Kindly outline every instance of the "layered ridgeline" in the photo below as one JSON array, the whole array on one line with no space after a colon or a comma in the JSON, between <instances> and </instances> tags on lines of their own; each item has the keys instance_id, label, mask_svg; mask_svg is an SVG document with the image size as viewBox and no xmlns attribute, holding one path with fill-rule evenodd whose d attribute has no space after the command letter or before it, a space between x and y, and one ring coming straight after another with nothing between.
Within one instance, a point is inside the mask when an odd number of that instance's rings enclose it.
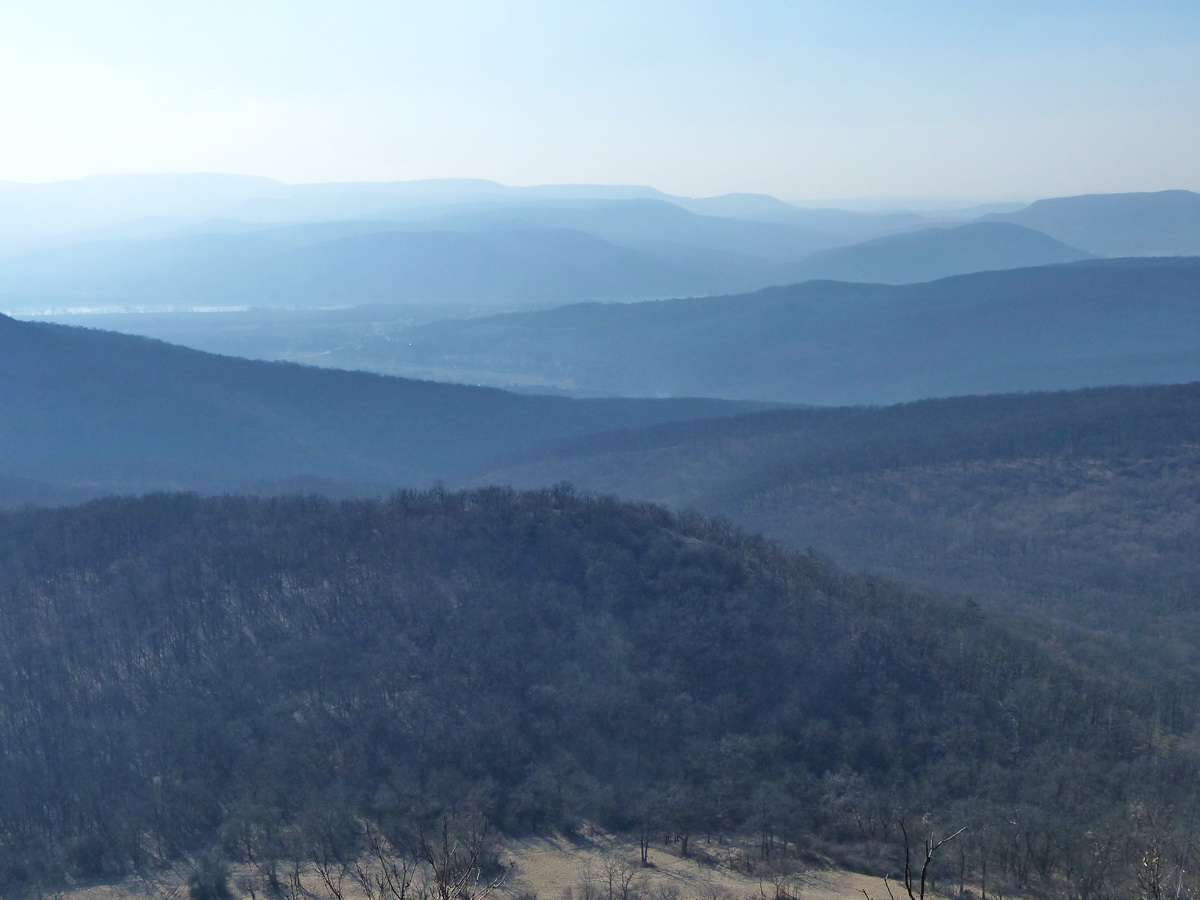
<instances>
[{"instance_id":1,"label":"layered ridgeline","mask_svg":"<svg viewBox=\"0 0 1200 900\"><path fill-rule=\"evenodd\" d=\"M792 224L698 215L661 200L627 200L562 206L462 209L412 221L375 220L281 225L230 221L192 225L164 235L142 235L66 244L0 258L0 309L87 306L189 307L199 305L304 308L362 304L444 304L518 307L592 300L631 300L721 293L819 278L896 283L927 280L965 272L1073 261L1089 256L1033 230L1007 223L981 223L925 230L857 243Z\"/></svg>"},{"instance_id":2,"label":"layered ridgeline","mask_svg":"<svg viewBox=\"0 0 1200 900\"><path fill-rule=\"evenodd\" d=\"M1039 200L1020 210L986 215L984 220L1007 222L1038 230L1058 240L1093 253L1111 256L1171 255L1200 255L1200 195L1183 189L1157 192L1087 195Z\"/></svg>"},{"instance_id":3,"label":"layered ridgeline","mask_svg":"<svg viewBox=\"0 0 1200 900\"><path fill-rule=\"evenodd\" d=\"M819 852L882 839L897 811L935 826L971 826L952 868L995 889L1068 893L1089 878L1123 886L1143 857L1159 805L1169 797L1183 822L1196 775L1194 702L1166 723L1144 696L1041 647L967 601L941 602L840 572L814 556L791 556L712 520L554 490L531 494L488 489L462 494L400 493L387 502L157 496L103 500L77 508L0 514L0 873L6 897L28 885L110 877L213 848L263 879L309 862L353 859L368 823L399 847L446 809L469 807L511 835L590 820L684 842L733 829L763 834L763 850Z\"/></svg>"},{"instance_id":4,"label":"layered ridgeline","mask_svg":"<svg viewBox=\"0 0 1200 900\"><path fill-rule=\"evenodd\" d=\"M584 304L543 311L435 323L367 337L328 356L331 364L451 379L456 370L476 382L496 385L530 383L581 394L635 396L708 396L821 404L888 403L938 396L1200 379L1200 258L1108 260L966 275L929 283L898 286L812 282L743 295L631 304Z\"/></svg>"},{"instance_id":5,"label":"layered ridgeline","mask_svg":"<svg viewBox=\"0 0 1200 900\"><path fill-rule=\"evenodd\" d=\"M0 478L0 499L8 503L107 491L182 488L205 490L269 489L268 482L333 488L328 481L364 486L427 485L438 479L457 480L489 461L544 440L634 425L731 413L737 406L715 401L583 401L520 396L500 391L220 357L141 338L56 325L23 323L0 315Z\"/></svg>"},{"instance_id":6,"label":"layered ridgeline","mask_svg":"<svg viewBox=\"0 0 1200 900\"><path fill-rule=\"evenodd\" d=\"M645 189L618 190L579 186L543 191L518 191L476 182L347 186L327 185L315 191L250 180L225 182L133 178L59 185L63 200L55 205L49 193L0 185L0 201L27 206L29 218L52 230L74 220L105 222L98 230L21 239L21 231L38 230L28 224L0 243L0 309L118 306L176 307L246 305L303 308L353 304L416 303L524 306L589 299L630 299L724 292L778 283L775 267L815 251L902 227L921 217L834 215L831 234L799 221L769 218L792 207L768 197L740 196L689 201ZM135 211L159 211L158 217L121 221ZM89 188L102 196L98 203L84 203Z\"/></svg>"},{"instance_id":7,"label":"layered ridgeline","mask_svg":"<svg viewBox=\"0 0 1200 900\"><path fill-rule=\"evenodd\" d=\"M981 220L976 211L870 214L800 208L760 194L688 199L645 188L577 185L518 189L481 181L440 181L385 184L289 186L264 179L211 176L113 176L44 185L0 184L0 311L104 307L184 309L228 305L298 309L370 304L424 304L514 308L594 300L626 300L740 292L815 278L896 283L922 281L962 273L1071 261L1094 253L1108 256L1200 253L1200 198L1186 191L1050 199Z\"/></svg>"},{"instance_id":8,"label":"layered ridgeline","mask_svg":"<svg viewBox=\"0 0 1200 900\"><path fill-rule=\"evenodd\" d=\"M842 561L945 593L967 593L990 608L1045 616L1091 629L1080 637L1095 657L1163 687L1167 706L1200 684L1200 556L1200 384L935 400L882 408L779 411L594 437L486 475L483 480L525 485L568 480L581 489L607 491L718 514L798 548L813 547Z\"/></svg>"},{"instance_id":9,"label":"layered ridgeline","mask_svg":"<svg viewBox=\"0 0 1200 900\"><path fill-rule=\"evenodd\" d=\"M249 231L239 228L179 236L124 239L47 249L0 262L0 309L149 306L159 308L238 305L258 307L319 308L360 304L441 304L518 307L587 300L626 300L708 293L772 283L771 279L755 276L752 261L693 254L656 254L610 242L576 229L522 227L425 229L367 222L327 226L295 226Z\"/></svg>"},{"instance_id":10,"label":"layered ridgeline","mask_svg":"<svg viewBox=\"0 0 1200 900\"><path fill-rule=\"evenodd\" d=\"M515 209L566 210L633 202L665 204L699 216L782 223L815 232L859 239L919 223L923 216L913 213L864 214L838 210L800 208L767 195L743 193L701 198L677 197L647 186L569 184L513 187L482 179L432 179L402 182L364 182L289 184L265 178L216 173L98 175L74 181L39 184L0 183L0 237L54 236L66 239L90 233L157 233L224 220L259 223L428 220L450 216L505 214Z\"/></svg>"},{"instance_id":11,"label":"layered ridgeline","mask_svg":"<svg viewBox=\"0 0 1200 900\"><path fill-rule=\"evenodd\" d=\"M981 222L952 227L941 227L885 236L848 246L813 253L800 262L781 270L786 282L799 282L816 279L895 284L924 282L961 274L1073 262L1089 258L1090 254L1067 245L1033 229L1005 222Z\"/></svg>"},{"instance_id":12,"label":"layered ridgeline","mask_svg":"<svg viewBox=\"0 0 1200 900\"><path fill-rule=\"evenodd\" d=\"M647 200L563 208L514 208L411 222L372 221L278 225L220 222L191 227L178 234L131 237L59 246L0 259L0 309L51 307L171 307L247 305L257 307L305 308L371 304L428 304L520 307L591 300L633 300L722 293L820 278L889 283L924 281L961 273L1075 261L1090 256L1028 228L997 222L928 229L855 243L782 224L696 215L664 202Z\"/></svg>"}]
</instances>

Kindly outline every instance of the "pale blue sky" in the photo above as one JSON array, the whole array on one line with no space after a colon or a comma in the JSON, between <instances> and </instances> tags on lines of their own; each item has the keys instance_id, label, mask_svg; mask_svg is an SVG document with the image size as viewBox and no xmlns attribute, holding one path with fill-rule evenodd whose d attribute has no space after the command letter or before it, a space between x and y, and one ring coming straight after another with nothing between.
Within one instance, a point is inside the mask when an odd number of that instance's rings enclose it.
<instances>
[{"instance_id":1,"label":"pale blue sky","mask_svg":"<svg viewBox=\"0 0 1200 900\"><path fill-rule=\"evenodd\" d=\"M452 0L441 2L163 0L43 1L9 5L0 34L0 180L47 181L104 172L217 171L264 175L292 182L482 176L510 184L565 182L641 183L688 196L757 190L800 202L831 198L939 196L986 199L1026 198L1088 192L1200 187L1200 3L929 0L571 2Z\"/></svg>"}]
</instances>

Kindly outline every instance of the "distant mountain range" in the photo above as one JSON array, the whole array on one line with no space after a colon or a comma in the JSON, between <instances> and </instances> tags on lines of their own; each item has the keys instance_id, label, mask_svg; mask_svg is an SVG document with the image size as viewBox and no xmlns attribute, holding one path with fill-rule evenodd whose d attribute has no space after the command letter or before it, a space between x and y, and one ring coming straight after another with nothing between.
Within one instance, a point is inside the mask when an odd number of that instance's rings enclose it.
<instances>
[{"instance_id":1,"label":"distant mountain range","mask_svg":"<svg viewBox=\"0 0 1200 900\"><path fill-rule=\"evenodd\" d=\"M718 401L585 401L515 395L499 391L216 356L141 338L47 324L22 323L0 315L0 380L6 387L0 399L0 502L69 498L104 492L163 489L224 490L275 490L334 481L374 491L462 478L485 463L541 441L657 422L727 414L739 407Z\"/></svg>"},{"instance_id":2,"label":"distant mountain range","mask_svg":"<svg viewBox=\"0 0 1200 900\"><path fill-rule=\"evenodd\" d=\"M342 236L325 238L330 229L300 227L243 233L211 233L172 238L128 240L47 249L0 265L0 285L12 304L193 306L239 304L296 308L379 303L458 303L530 305L589 299L631 299L696 293L719 283L738 283L736 274L702 266L686 267L573 230L544 228L459 232L439 230L419 231L358 226Z\"/></svg>"},{"instance_id":3,"label":"distant mountain range","mask_svg":"<svg viewBox=\"0 0 1200 900\"><path fill-rule=\"evenodd\" d=\"M1010 213L987 215L986 220L1009 222L1038 230L1068 244L1093 253L1111 256L1159 255L1200 255L1200 195L1182 189L1163 192L1090 195L1039 200L1024 209Z\"/></svg>"},{"instance_id":4,"label":"distant mountain range","mask_svg":"<svg viewBox=\"0 0 1200 900\"><path fill-rule=\"evenodd\" d=\"M429 324L364 338L325 357L328 364L452 378L456 368L477 382L496 384L536 383L583 395L656 396L707 396L827 405L900 402L924 397L1122 384L1189 381L1200 375L1200 258L1103 260L959 276L928 283L893 286L816 281L743 295L632 304L584 304L549 310Z\"/></svg>"},{"instance_id":5,"label":"distant mountain range","mask_svg":"<svg viewBox=\"0 0 1200 900\"><path fill-rule=\"evenodd\" d=\"M918 214L890 213L879 216L835 210L807 210L761 194L734 194L703 198L680 198L646 186L564 185L513 187L482 179L441 179L401 182L358 182L291 185L261 177L202 174L99 175L78 180L39 184L0 182L0 236L25 237L36 234L59 234L109 227L141 220L160 229L215 218L274 223L372 218L405 218L515 206L542 206L635 200L666 201L697 215L792 222L819 230L862 235L878 219L890 226L922 219Z\"/></svg>"},{"instance_id":6,"label":"distant mountain range","mask_svg":"<svg viewBox=\"0 0 1200 900\"><path fill-rule=\"evenodd\" d=\"M497 305L515 308L594 300L630 300L737 293L817 278L862 282L908 283L973 272L1079 260L1091 255L1200 254L1200 197L1187 191L1060 198L972 221L911 212L875 214L800 208L760 194L681 199L650 188L573 185L514 188L479 180L354 184L288 185L263 179L211 175L102 177L43 185L0 184L0 309L19 311L48 308L245 306L299 308L377 304Z\"/></svg>"},{"instance_id":7,"label":"distant mountain range","mask_svg":"<svg viewBox=\"0 0 1200 900\"><path fill-rule=\"evenodd\" d=\"M276 224L223 220L185 225L172 233L121 233L112 239L62 243L0 259L0 309L107 305L177 307L238 304L299 308L317 306L389 303L502 304L513 307L587 300L631 300L751 289L779 282L778 266L845 241L799 225L699 215L662 200L577 201L557 206L455 205L409 218Z\"/></svg>"},{"instance_id":8,"label":"distant mountain range","mask_svg":"<svg viewBox=\"0 0 1200 900\"><path fill-rule=\"evenodd\" d=\"M787 283L818 279L896 284L931 281L950 276L982 271L1010 269L1079 261L1092 256L1029 228L1002 222L979 222L949 228L940 227L881 237L848 246L817 252L783 270Z\"/></svg>"}]
</instances>

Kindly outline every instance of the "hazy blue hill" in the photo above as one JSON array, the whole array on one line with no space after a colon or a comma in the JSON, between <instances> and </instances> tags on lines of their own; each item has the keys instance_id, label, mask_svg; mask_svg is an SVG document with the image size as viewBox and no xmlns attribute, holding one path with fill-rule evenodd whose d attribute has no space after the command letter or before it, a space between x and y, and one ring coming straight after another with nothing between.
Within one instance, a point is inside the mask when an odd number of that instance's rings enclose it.
<instances>
[{"instance_id":1,"label":"hazy blue hill","mask_svg":"<svg viewBox=\"0 0 1200 900\"><path fill-rule=\"evenodd\" d=\"M845 240L802 225L698 214L663 199L628 199L623 201L552 206L506 205L473 216L463 215L445 220L446 227L508 227L519 225L579 230L616 243L667 241L718 251L737 253L772 261L797 260L817 250L835 246Z\"/></svg>"},{"instance_id":2,"label":"hazy blue hill","mask_svg":"<svg viewBox=\"0 0 1200 900\"><path fill-rule=\"evenodd\" d=\"M6 387L0 402L0 475L92 488L141 489L172 487L225 491L269 479L277 481L299 476L385 484L423 484L439 478L454 480L491 458L548 439L666 420L729 413L730 405L711 401L581 401L516 395L490 390L220 357L145 339L56 325L23 323L0 316L0 380Z\"/></svg>"},{"instance_id":3,"label":"hazy blue hill","mask_svg":"<svg viewBox=\"0 0 1200 900\"><path fill-rule=\"evenodd\" d=\"M459 203L414 212L406 219L383 218L280 224L221 219L183 224L176 235L88 241L49 248L0 261L0 303L21 310L35 297L40 305L65 306L85 301L102 305L257 304L298 307L332 303L439 302L535 304L596 299L638 299L749 290L777 283L774 260L796 258L839 241L799 226L697 215L658 199L564 199L547 196L533 206L508 203ZM315 191L316 199L324 203L325 191Z\"/></svg>"},{"instance_id":4,"label":"hazy blue hill","mask_svg":"<svg viewBox=\"0 0 1200 900\"><path fill-rule=\"evenodd\" d=\"M781 270L787 281L818 279L896 284L923 282L960 274L1073 262L1089 258L1088 254L1031 229L1003 222L983 222L948 228L934 228L881 237L849 246L817 252L799 263Z\"/></svg>"},{"instance_id":5,"label":"hazy blue hill","mask_svg":"<svg viewBox=\"0 0 1200 900\"><path fill-rule=\"evenodd\" d=\"M691 198L671 197L671 202L689 211L702 215L752 219L770 221L778 217L784 217L791 211L796 211L797 207L769 195L754 193L739 192L704 198Z\"/></svg>"},{"instance_id":6,"label":"hazy blue hill","mask_svg":"<svg viewBox=\"0 0 1200 900\"><path fill-rule=\"evenodd\" d=\"M862 212L849 210L787 206L759 216L766 221L784 222L811 228L826 234L835 235L848 242L860 241L883 235L922 228L929 224L930 218L919 213L906 211L892 212Z\"/></svg>"},{"instance_id":7,"label":"hazy blue hill","mask_svg":"<svg viewBox=\"0 0 1200 900\"><path fill-rule=\"evenodd\" d=\"M395 224L350 222L317 224L253 231L234 230L158 239L97 242L42 251L0 263L0 301L12 307L28 297L115 304L244 303L300 307L316 304L421 301L456 301L522 303L592 299L640 299L673 294L708 293L729 288L735 279L733 267L674 262L567 229L525 227L508 230L478 230L470 232L396 230Z\"/></svg>"},{"instance_id":8,"label":"hazy blue hill","mask_svg":"<svg viewBox=\"0 0 1200 900\"><path fill-rule=\"evenodd\" d=\"M1200 253L1200 195L1183 189L1162 192L1088 195L1040 200L1017 212L987 216L989 220L1010 222L1035 229L1073 246L1095 253L1114 256L1155 255L1190 255Z\"/></svg>"},{"instance_id":9,"label":"hazy blue hill","mask_svg":"<svg viewBox=\"0 0 1200 900\"><path fill-rule=\"evenodd\" d=\"M261 177L202 174L109 175L43 184L0 183L0 236L16 239L126 226L129 222L160 220L164 231L171 229L171 220L186 222L222 218L277 224L370 218L395 219L425 218L490 209L533 207L657 204L712 220L725 220L734 236L758 234L769 240L772 233L833 234L842 242L918 226L927 219L918 214L868 214L800 208L766 195L739 194L702 198L677 197L647 186L570 184L513 187L482 179L437 179L402 182L362 182L289 185ZM716 221L709 221L705 227L718 228ZM798 254L789 246L789 259ZM655 239L674 239L664 234Z\"/></svg>"},{"instance_id":10,"label":"hazy blue hill","mask_svg":"<svg viewBox=\"0 0 1200 900\"><path fill-rule=\"evenodd\" d=\"M559 228L525 228L465 233L442 231L395 231L348 237L282 253L229 287L231 292L246 297L267 296L296 305L332 301L350 302L463 300L517 303L593 298L619 299L657 297L665 293L704 291L706 283L683 267L665 263L631 249L619 247L582 232Z\"/></svg>"},{"instance_id":11,"label":"hazy blue hill","mask_svg":"<svg viewBox=\"0 0 1200 900\"><path fill-rule=\"evenodd\" d=\"M0 308L260 304L277 306L433 302L519 305L736 293L813 278L907 283L971 271L1037 265L1080 258L1083 252L1149 254L1200 251L1200 198L1185 191L1045 200L999 219L952 228L918 231L932 219L916 212L876 214L800 208L760 194L685 199L640 186L553 185L517 189L483 180L287 185L267 179L203 175L107 176L43 185L0 184L0 228L22 235L0 245ZM1036 228L1071 248L1016 228Z\"/></svg>"},{"instance_id":12,"label":"hazy blue hill","mask_svg":"<svg viewBox=\"0 0 1200 900\"><path fill-rule=\"evenodd\" d=\"M1131 383L1178 382L1200 377L1200 259L1106 260L966 275L929 283L895 286L816 281L744 295L617 305L592 304L464 321L439 322L360 343L342 357L344 363L392 365L398 371L438 368L449 374L456 365L493 384L536 375L574 392L634 396L712 396L826 404L898 402L926 397Z\"/></svg>"},{"instance_id":13,"label":"hazy blue hill","mask_svg":"<svg viewBox=\"0 0 1200 900\"><path fill-rule=\"evenodd\" d=\"M940 219L939 214L908 211L877 213L799 207L765 195L739 194L705 198L677 197L646 186L572 185L508 186L482 179L439 179L403 182L368 182L289 185L271 179L234 175L188 173L107 175L43 184L0 183L0 236L16 239L118 226L137 220L158 220L169 230L171 220L190 221L221 217L271 223L345 220L372 217L388 219L437 216L472 207L532 207L562 204L659 204L722 223L735 240L757 234L765 253L780 255L770 229L823 236L826 247L920 228ZM1166 191L1154 194L1112 194L1041 200L1022 210L988 218L1032 227L1077 248L1109 255L1200 253L1199 198L1188 191ZM740 252L747 248L724 243L720 248ZM658 234L653 239L676 240L677 236ZM823 248L801 243L809 252ZM578 227L560 222L554 227ZM717 229L715 221L702 227Z\"/></svg>"},{"instance_id":14,"label":"hazy blue hill","mask_svg":"<svg viewBox=\"0 0 1200 900\"><path fill-rule=\"evenodd\" d=\"M408 212L467 203L524 202L552 200L610 201L637 198L667 199L668 195L647 186L553 185L514 188L484 179L432 179L415 181L290 184L252 176L199 173L175 174L110 174L42 184L0 182L0 205L44 233L60 233L113 225L145 217L226 217L278 223L283 222L343 219Z\"/></svg>"},{"instance_id":15,"label":"hazy blue hill","mask_svg":"<svg viewBox=\"0 0 1200 900\"><path fill-rule=\"evenodd\" d=\"M281 223L353 219L367 217L389 218L409 211L458 203L490 201L502 195L504 187L491 181L463 179L389 183L343 183L292 185L282 194L251 198L227 209L225 215L234 218L267 223Z\"/></svg>"},{"instance_id":16,"label":"hazy blue hill","mask_svg":"<svg viewBox=\"0 0 1200 900\"><path fill-rule=\"evenodd\" d=\"M218 298L226 287L221 284L222 276L242 272L287 249L288 244L261 230L248 233L205 233L174 238L131 239L89 242L43 250L0 262L0 304L6 295L30 295L114 302L168 302Z\"/></svg>"}]
</instances>

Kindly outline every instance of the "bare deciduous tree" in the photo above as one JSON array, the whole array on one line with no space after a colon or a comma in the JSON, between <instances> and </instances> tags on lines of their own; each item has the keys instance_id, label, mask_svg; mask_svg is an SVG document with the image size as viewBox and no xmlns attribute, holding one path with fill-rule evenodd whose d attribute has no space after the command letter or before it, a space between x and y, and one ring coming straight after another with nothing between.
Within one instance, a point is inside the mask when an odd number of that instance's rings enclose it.
<instances>
[{"instance_id":1,"label":"bare deciduous tree","mask_svg":"<svg viewBox=\"0 0 1200 900\"><path fill-rule=\"evenodd\" d=\"M909 900L925 900L930 867L935 853L942 846L964 833L966 829L962 828L945 838L939 840L931 833L924 843L924 859L920 869L919 883L914 884L914 874L912 865L911 842L904 821L898 818L897 825L903 837L905 857L903 884ZM892 888L889 878L885 877L884 881L890 900L897 900ZM863 890L866 900L873 899Z\"/></svg>"},{"instance_id":2,"label":"bare deciduous tree","mask_svg":"<svg viewBox=\"0 0 1200 900\"><path fill-rule=\"evenodd\" d=\"M432 842L422 833L419 843L417 858L428 867L430 879L426 887L432 900L483 900L503 883L508 873L505 869L493 878L486 878L484 872L486 860L485 853L488 847L488 828L486 823L471 826L463 837L452 836L449 818L443 818L440 841Z\"/></svg>"}]
</instances>

